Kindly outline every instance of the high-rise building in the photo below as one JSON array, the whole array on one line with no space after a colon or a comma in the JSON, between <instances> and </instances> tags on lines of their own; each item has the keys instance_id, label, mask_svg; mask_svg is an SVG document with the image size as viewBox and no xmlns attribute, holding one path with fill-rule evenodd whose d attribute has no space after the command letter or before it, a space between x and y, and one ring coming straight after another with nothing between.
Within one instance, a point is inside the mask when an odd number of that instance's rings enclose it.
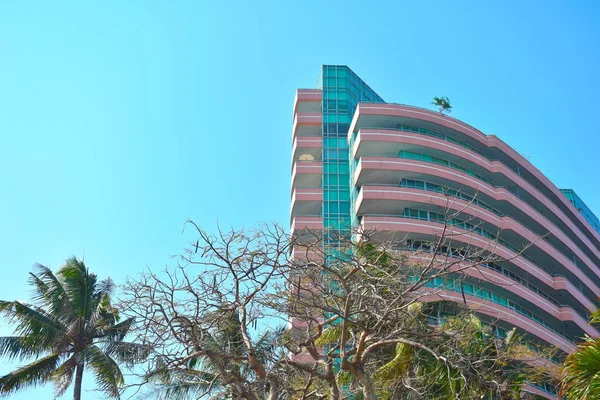
<instances>
[{"instance_id":1,"label":"high-rise building","mask_svg":"<svg viewBox=\"0 0 600 400\"><path fill-rule=\"evenodd\" d=\"M426 251L428 240L440 229L445 210L449 207L458 213L451 223L469 245L489 248L490 241L494 241L493 252L508 261L487 264L483 274L465 278L464 294L442 289L445 299L465 302L485 320L492 321L498 336L515 326L531 339L556 346L562 353L571 353L582 335L600 336L598 330L588 324L588 313L597 309L600 292L600 223L594 214L572 190L560 190L526 159L496 136L488 135L465 123L442 113L408 105L387 103L346 66L324 65L318 89L298 89L294 104L293 125L291 223L293 230L310 229L314 230L333 229L343 232L353 227L381 232L403 238L402 245ZM552 387L531 387L527 390L549 398L556 398Z\"/></svg>"}]
</instances>

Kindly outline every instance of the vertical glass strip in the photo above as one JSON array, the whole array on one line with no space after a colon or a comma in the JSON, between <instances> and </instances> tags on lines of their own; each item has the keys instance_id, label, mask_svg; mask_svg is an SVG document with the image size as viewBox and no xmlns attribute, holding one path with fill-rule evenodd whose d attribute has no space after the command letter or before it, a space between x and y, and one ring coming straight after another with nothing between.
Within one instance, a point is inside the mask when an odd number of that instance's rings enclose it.
<instances>
[{"instance_id":1,"label":"vertical glass strip","mask_svg":"<svg viewBox=\"0 0 600 400\"><path fill-rule=\"evenodd\" d=\"M353 201L355 197L351 181L354 166L349 159L348 132L354 113L359 102L384 102L382 98L378 95L351 70L347 66L329 65L323 65L321 81L323 93L322 108L323 166L323 185L324 197L322 214L324 219L325 237L324 243L327 248L334 249L339 246L338 234L349 235L352 226L355 222Z\"/></svg>"}]
</instances>

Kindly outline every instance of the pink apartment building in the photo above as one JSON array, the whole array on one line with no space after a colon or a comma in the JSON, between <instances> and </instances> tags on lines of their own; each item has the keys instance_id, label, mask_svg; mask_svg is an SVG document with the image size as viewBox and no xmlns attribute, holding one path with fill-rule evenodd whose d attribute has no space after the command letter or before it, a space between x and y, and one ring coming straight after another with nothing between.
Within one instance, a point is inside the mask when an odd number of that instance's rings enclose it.
<instances>
[{"instance_id":1,"label":"pink apartment building","mask_svg":"<svg viewBox=\"0 0 600 400\"><path fill-rule=\"evenodd\" d=\"M406 105L386 103L346 66L326 65L322 67L320 89L298 89L294 104L293 121L291 220L293 230L347 229L352 226L404 238L404 246L426 251L429 238L441 229L440 215L449 204L460 212L454 226L471 245L486 248L492 240L496 254L512 260L499 264L489 264L481 275L466 278L465 292L467 306L477 310L483 320L494 321L494 328L499 336L515 326L533 340L554 345L564 353L573 351L575 342L585 334L599 336L598 330L588 324L588 313L598 308L600 292L600 223L593 213L572 190L560 190L526 159L496 136L488 135L461 121L438 112ZM551 399L556 398L554 389L550 385L528 386L527 390ZM445 299L463 302L462 294L444 290ZM476 227L468 223L475 218L478 222Z\"/></svg>"}]
</instances>

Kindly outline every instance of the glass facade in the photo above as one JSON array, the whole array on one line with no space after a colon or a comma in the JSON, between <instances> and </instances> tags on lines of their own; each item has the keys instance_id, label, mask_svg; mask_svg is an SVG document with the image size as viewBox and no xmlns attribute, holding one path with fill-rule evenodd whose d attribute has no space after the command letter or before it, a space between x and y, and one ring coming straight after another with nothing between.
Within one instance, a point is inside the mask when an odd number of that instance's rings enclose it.
<instances>
[{"instance_id":1,"label":"glass facade","mask_svg":"<svg viewBox=\"0 0 600 400\"><path fill-rule=\"evenodd\" d=\"M323 148L323 178L322 183L324 199L322 212L325 230L334 230L341 233L349 232L351 225L351 200L350 167L348 149L348 132L354 113L359 102L375 102L384 103L383 99L378 95L347 66L329 65L323 65L322 70L321 83L323 92L322 109L323 120L322 126ZM326 245L335 247L337 240L335 235L326 236Z\"/></svg>"},{"instance_id":2,"label":"glass facade","mask_svg":"<svg viewBox=\"0 0 600 400\"><path fill-rule=\"evenodd\" d=\"M592 227L598 232L600 233L600 221L598 218L572 189L560 189L561 191L567 198L575 207Z\"/></svg>"}]
</instances>

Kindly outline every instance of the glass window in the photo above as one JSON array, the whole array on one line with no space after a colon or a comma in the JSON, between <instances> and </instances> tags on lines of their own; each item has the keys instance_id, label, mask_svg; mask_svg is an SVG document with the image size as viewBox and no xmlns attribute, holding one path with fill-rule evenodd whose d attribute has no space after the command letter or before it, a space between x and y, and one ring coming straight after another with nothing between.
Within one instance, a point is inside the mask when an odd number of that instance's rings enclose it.
<instances>
[{"instance_id":1,"label":"glass window","mask_svg":"<svg viewBox=\"0 0 600 400\"><path fill-rule=\"evenodd\" d=\"M468 294L474 294L474 290L473 285L465 283L464 285L463 283L463 291Z\"/></svg>"},{"instance_id":2,"label":"glass window","mask_svg":"<svg viewBox=\"0 0 600 400\"><path fill-rule=\"evenodd\" d=\"M339 207L338 202L330 202L328 203L329 207L329 213L338 213L339 211Z\"/></svg>"},{"instance_id":3,"label":"glass window","mask_svg":"<svg viewBox=\"0 0 600 400\"><path fill-rule=\"evenodd\" d=\"M349 173L349 165L346 163L342 164L338 164L338 171L341 173Z\"/></svg>"},{"instance_id":4,"label":"glass window","mask_svg":"<svg viewBox=\"0 0 600 400\"><path fill-rule=\"evenodd\" d=\"M349 110L350 109L350 105L348 101L346 101L338 100L337 107L337 109L341 112L345 112Z\"/></svg>"},{"instance_id":5,"label":"glass window","mask_svg":"<svg viewBox=\"0 0 600 400\"><path fill-rule=\"evenodd\" d=\"M350 124L352 119L353 118L349 115L345 114L342 114L338 115L338 122L343 123L345 123ZM347 133L347 130L346 131Z\"/></svg>"},{"instance_id":6,"label":"glass window","mask_svg":"<svg viewBox=\"0 0 600 400\"><path fill-rule=\"evenodd\" d=\"M350 211L350 202L348 201L343 201L339 203L339 212L343 214L348 214Z\"/></svg>"},{"instance_id":7,"label":"glass window","mask_svg":"<svg viewBox=\"0 0 600 400\"><path fill-rule=\"evenodd\" d=\"M337 76L340 77L346 77L346 79L350 75L348 70L344 68L338 68L337 71Z\"/></svg>"},{"instance_id":8,"label":"glass window","mask_svg":"<svg viewBox=\"0 0 600 400\"><path fill-rule=\"evenodd\" d=\"M337 186L339 182L338 176L336 175L324 175L324 184L327 186Z\"/></svg>"},{"instance_id":9,"label":"glass window","mask_svg":"<svg viewBox=\"0 0 600 400\"><path fill-rule=\"evenodd\" d=\"M348 201L349 201L349 191L345 190L342 190L338 192L335 194L339 195L339 200Z\"/></svg>"},{"instance_id":10,"label":"glass window","mask_svg":"<svg viewBox=\"0 0 600 400\"><path fill-rule=\"evenodd\" d=\"M347 87L349 83L348 80L349 79L343 78L338 77L337 80L337 86L340 87Z\"/></svg>"}]
</instances>

